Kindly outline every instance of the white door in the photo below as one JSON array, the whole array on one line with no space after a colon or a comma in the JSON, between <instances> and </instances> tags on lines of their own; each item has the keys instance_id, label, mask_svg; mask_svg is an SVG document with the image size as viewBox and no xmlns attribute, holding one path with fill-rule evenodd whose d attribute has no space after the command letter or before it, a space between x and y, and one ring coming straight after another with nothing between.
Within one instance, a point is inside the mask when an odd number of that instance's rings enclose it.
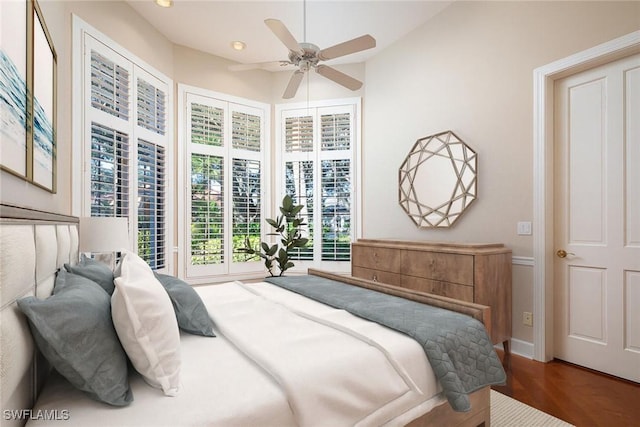
<instances>
[{"instance_id":1,"label":"white door","mask_svg":"<svg viewBox=\"0 0 640 427\"><path fill-rule=\"evenodd\" d=\"M555 246L554 287L555 357L640 383L640 54L555 81L554 242Z\"/></svg>"}]
</instances>

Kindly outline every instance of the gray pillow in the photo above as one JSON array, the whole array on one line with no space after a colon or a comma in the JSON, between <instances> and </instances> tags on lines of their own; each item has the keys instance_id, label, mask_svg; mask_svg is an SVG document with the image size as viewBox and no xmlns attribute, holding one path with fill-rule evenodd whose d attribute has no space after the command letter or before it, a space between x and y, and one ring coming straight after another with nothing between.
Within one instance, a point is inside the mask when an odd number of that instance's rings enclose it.
<instances>
[{"instance_id":1,"label":"gray pillow","mask_svg":"<svg viewBox=\"0 0 640 427\"><path fill-rule=\"evenodd\" d=\"M87 394L93 399L116 406L125 406L134 401L128 380L127 357L119 341L112 322L111 314L110 297L99 285L86 278L60 270L56 277L53 295L43 300L30 296L17 301L19 307L27 317L37 346L52 366L73 385Z\"/></svg>"},{"instance_id":2,"label":"gray pillow","mask_svg":"<svg viewBox=\"0 0 640 427\"><path fill-rule=\"evenodd\" d=\"M215 337L213 330L213 323L200 297L197 293L191 286L180 279L169 275L154 273L159 282L161 283L169 295L175 311L179 328L189 333L199 335L211 337Z\"/></svg>"},{"instance_id":3,"label":"gray pillow","mask_svg":"<svg viewBox=\"0 0 640 427\"><path fill-rule=\"evenodd\" d=\"M88 278L98 284L110 295L112 295L115 288L114 283L114 274L109 266L99 261L86 257L83 253L80 263L74 266L66 263L63 265L68 272Z\"/></svg>"}]
</instances>

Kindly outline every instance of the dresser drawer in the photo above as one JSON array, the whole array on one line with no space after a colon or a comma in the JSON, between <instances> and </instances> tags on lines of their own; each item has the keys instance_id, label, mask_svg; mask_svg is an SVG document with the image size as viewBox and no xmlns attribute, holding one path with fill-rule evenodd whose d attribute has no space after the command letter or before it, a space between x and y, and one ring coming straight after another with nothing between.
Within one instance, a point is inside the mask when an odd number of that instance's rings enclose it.
<instances>
[{"instance_id":1,"label":"dresser drawer","mask_svg":"<svg viewBox=\"0 0 640 427\"><path fill-rule=\"evenodd\" d=\"M471 286L474 284L474 259L473 255L469 255L440 252L434 252L414 250L401 250L401 264L402 274L410 276Z\"/></svg>"},{"instance_id":2,"label":"dresser drawer","mask_svg":"<svg viewBox=\"0 0 640 427\"><path fill-rule=\"evenodd\" d=\"M383 283L388 284L399 286L401 285L401 276L400 274L377 270L354 266L352 266L352 270L351 274L352 276Z\"/></svg>"},{"instance_id":3,"label":"dresser drawer","mask_svg":"<svg viewBox=\"0 0 640 427\"><path fill-rule=\"evenodd\" d=\"M512 324L512 251L501 244L483 243L476 244L472 243L405 241L378 239L360 239L352 244L352 275L415 290L480 304L491 306L491 338L494 343L504 342L508 353L508 341L511 336Z\"/></svg>"},{"instance_id":4,"label":"dresser drawer","mask_svg":"<svg viewBox=\"0 0 640 427\"><path fill-rule=\"evenodd\" d=\"M401 273L400 252L402 251L391 248L384 248L372 246L361 246L353 243L352 248L352 265L354 266L389 272L396 273Z\"/></svg>"},{"instance_id":5,"label":"dresser drawer","mask_svg":"<svg viewBox=\"0 0 640 427\"><path fill-rule=\"evenodd\" d=\"M474 302L474 287L452 283L415 277L413 276L402 276L402 281L401 286L406 288L430 293L469 302Z\"/></svg>"}]
</instances>

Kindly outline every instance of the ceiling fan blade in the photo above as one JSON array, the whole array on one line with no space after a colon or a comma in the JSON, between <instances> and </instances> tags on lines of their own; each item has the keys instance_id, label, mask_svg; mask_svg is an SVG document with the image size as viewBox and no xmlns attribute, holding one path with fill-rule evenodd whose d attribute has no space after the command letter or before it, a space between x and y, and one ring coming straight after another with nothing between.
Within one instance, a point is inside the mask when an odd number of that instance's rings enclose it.
<instances>
[{"instance_id":1,"label":"ceiling fan blade","mask_svg":"<svg viewBox=\"0 0 640 427\"><path fill-rule=\"evenodd\" d=\"M272 68L277 66L281 66L290 65L290 63L286 61L272 61L268 62L255 63L243 64L236 64L228 66L228 70L233 71L242 71L258 69L267 69Z\"/></svg>"},{"instance_id":2,"label":"ceiling fan blade","mask_svg":"<svg viewBox=\"0 0 640 427\"><path fill-rule=\"evenodd\" d=\"M367 34L322 50L319 52L318 57L322 60L327 60L336 58L358 52L372 48L376 46L376 40L371 36Z\"/></svg>"},{"instance_id":3,"label":"ceiling fan blade","mask_svg":"<svg viewBox=\"0 0 640 427\"><path fill-rule=\"evenodd\" d=\"M291 77L283 95L283 99L289 99L294 97L301 83L305 73L299 70L296 70Z\"/></svg>"},{"instance_id":4,"label":"ceiling fan blade","mask_svg":"<svg viewBox=\"0 0 640 427\"><path fill-rule=\"evenodd\" d=\"M303 52L299 45L297 41L284 24L280 21L276 19L266 19L264 22L269 28L278 38L289 50L297 53L302 54Z\"/></svg>"},{"instance_id":5,"label":"ceiling fan blade","mask_svg":"<svg viewBox=\"0 0 640 427\"><path fill-rule=\"evenodd\" d=\"M362 82L337 70L334 68L324 65L318 65L316 68L317 73L353 91L357 90L361 88L363 84Z\"/></svg>"}]
</instances>

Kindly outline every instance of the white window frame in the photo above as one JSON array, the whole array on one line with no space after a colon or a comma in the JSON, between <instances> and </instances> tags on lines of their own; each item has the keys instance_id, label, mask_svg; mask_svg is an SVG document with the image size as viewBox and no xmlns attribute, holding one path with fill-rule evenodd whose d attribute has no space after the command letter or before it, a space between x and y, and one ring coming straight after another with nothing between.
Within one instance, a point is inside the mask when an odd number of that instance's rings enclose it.
<instances>
[{"instance_id":1,"label":"white window frame","mask_svg":"<svg viewBox=\"0 0 640 427\"><path fill-rule=\"evenodd\" d=\"M129 139L129 209L130 247L135 251L137 244L137 209L136 205L138 165L137 158L137 148L139 139L154 143L165 149L165 265L159 272L174 274L173 219L173 191L172 179L174 175L173 146L173 81L169 78L76 16L72 14L72 74L73 78L72 99L72 214L76 216L91 216L91 123L94 121L127 134ZM92 49L102 54L128 71L130 78L130 100L129 120L125 121L90 107L91 89L91 72L90 53ZM166 128L163 136L137 125L137 107L136 103L137 81L139 77L165 91L167 105Z\"/></svg>"},{"instance_id":2,"label":"white window frame","mask_svg":"<svg viewBox=\"0 0 640 427\"><path fill-rule=\"evenodd\" d=\"M299 161L310 160L314 162L314 175L316 180L314 184L315 199L313 216L317 221L321 221L321 205L320 201L321 179L321 160L327 160L345 158L341 152L316 150L320 142L320 118L321 114L350 112L352 119L351 125L352 139L351 154L350 158L352 178L351 188L352 200L350 217L351 221L350 239L352 243L362 236L362 192L357 190L361 187L362 178L361 121L361 98L344 98L338 99L298 103L279 104L275 105L275 148L274 165L275 171L274 212L278 212L278 208L284 195L285 183L285 161L295 160ZM314 122L313 140L314 146L314 152L289 153L285 155L285 137L284 137L286 118L298 115L312 115ZM342 273L350 272L351 262L345 261L322 261L321 238L314 238L314 261L294 260L295 265L289 272L305 274L308 268L317 268Z\"/></svg>"},{"instance_id":3,"label":"white window frame","mask_svg":"<svg viewBox=\"0 0 640 427\"><path fill-rule=\"evenodd\" d=\"M178 274L191 284L209 283L218 280L222 277L226 280L239 280L258 277L265 271L262 259L245 262L232 262L232 211L233 195L230 177L232 170L231 160L235 151L242 152L239 158L260 161L262 177L261 194L261 216L264 221L269 211L271 172L270 142L271 105L179 83L177 92L178 108L177 124L178 134L178 206L178 237L179 241L178 262ZM192 102L199 102L224 109L224 145L220 147L201 145L195 152L210 155L221 156L225 159L224 168L225 179L224 190L225 198L224 203L225 233L224 246L225 259L221 264L202 266L191 266L190 224L191 208L190 191L191 179L189 175L192 150L190 133L189 110ZM248 113L261 116L262 140L260 153L234 149L231 144L231 111ZM265 240L265 230L267 226L263 221L261 229L261 240Z\"/></svg>"}]
</instances>

